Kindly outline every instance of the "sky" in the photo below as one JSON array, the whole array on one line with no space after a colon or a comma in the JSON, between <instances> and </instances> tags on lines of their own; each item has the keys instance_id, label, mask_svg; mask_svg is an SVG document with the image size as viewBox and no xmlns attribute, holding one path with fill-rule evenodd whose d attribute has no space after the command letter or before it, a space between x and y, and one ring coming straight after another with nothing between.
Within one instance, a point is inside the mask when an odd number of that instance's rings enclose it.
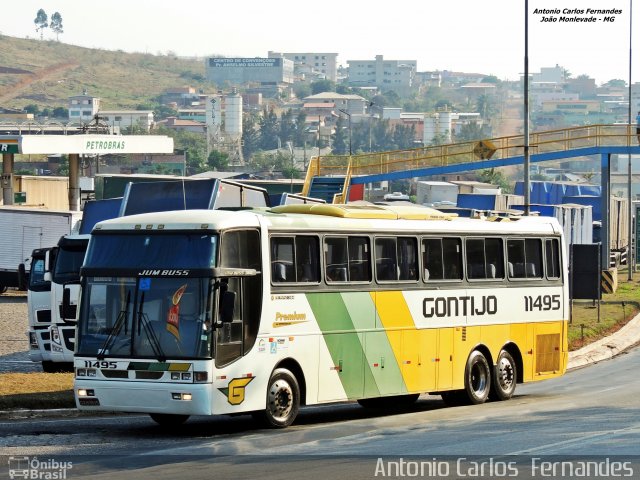
<instances>
[{"instance_id":1,"label":"sky","mask_svg":"<svg viewBox=\"0 0 640 480\"><path fill-rule=\"evenodd\" d=\"M61 14L64 31L59 41L85 47L162 54L172 52L180 56L267 57L269 51L338 53L338 62L346 66L348 60L374 60L376 54L390 60L417 60L418 71L444 70L494 75L503 80L516 80L524 72L525 18L525 0L396 0L392 1L322 0L311 2L296 0L248 0L240 1L198 0L183 3L172 0L111 0L103 2L85 2L77 0L21 0L5 6L0 17L0 33L8 36L39 38L33 22L40 7L51 17L55 11ZM630 0L529 0L529 72L536 73L543 67L563 66L575 77L586 73L600 84L612 79L629 80ZM604 15L596 15L595 23L562 23L560 17L573 15L533 13L537 9L557 9L618 9L622 12L613 16L613 22L603 22ZM634 60L631 74L633 83L640 81L640 2L636 0L632 18ZM55 39L55 33L46 28L44 39ZM555 18L557 22L542 22L543 17Z\"/></svg>"}]
</instances>

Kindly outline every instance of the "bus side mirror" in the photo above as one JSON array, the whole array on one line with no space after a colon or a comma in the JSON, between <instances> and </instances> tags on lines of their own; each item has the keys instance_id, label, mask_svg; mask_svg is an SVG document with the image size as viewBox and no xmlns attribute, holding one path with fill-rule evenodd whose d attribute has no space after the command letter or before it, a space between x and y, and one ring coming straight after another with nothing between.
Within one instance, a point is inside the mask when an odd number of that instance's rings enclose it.
<instances>
[{"instance_id":1,"label":"bus side mirror","mask_svg":"<svg viewBox=\"0 0 640 480\"><path fill-rule=\"evenodd\" d=\"M231 291L225 291L222 295L220 301L219 315L221 323L230 323L233 321L236 295L236 293Z\"/></svg>"},{"instance_id":2,"label":"bus side mirror","mask_svg":"<svg viewBox=\"0 0 640 480\"><path fill-rule=\"evenodd\" d=\"M61 315L63 321L69 319L73 319L74 316L71 311L70 290L69 288L63 288L62 304Z\"/></svg>"},{"instance_id":3,"label":"bus side mirror","mask_svg":"<svg viewBox=\"0 0 640 480\"><path fill-rule=\"evenodd\" d=\"M24 263L20 263L18 267L18 288L21 290L26 290L28 285L28 280L26 272L26 268Z\"/></svg>"}]
</instances>

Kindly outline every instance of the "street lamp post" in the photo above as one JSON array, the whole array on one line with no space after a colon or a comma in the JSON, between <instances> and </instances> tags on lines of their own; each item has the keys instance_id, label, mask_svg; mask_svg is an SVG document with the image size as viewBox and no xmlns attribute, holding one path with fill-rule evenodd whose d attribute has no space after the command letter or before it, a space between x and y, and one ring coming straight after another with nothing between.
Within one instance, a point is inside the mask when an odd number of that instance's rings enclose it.
<instances>
[{"instance_id":1,"label":"street lamp post","mask_svg":"<svg viewBox=\"0 0 640 480\"><path fill-rule=\"evenodd\" d=\"M342 109L338 110L344 114L348 117L348 123L349 143L349 156L352 156L352 139L351 118L351 114L346 111Z\"/></svg>"},{"instance_id":2,"label":"street lamp post","mask_svg":"<svg viewBox=\"0 0 640 480\"><path fill-rule=\"evenodd\" d=\"M627 259L628 281L633 281L634 263L635 252L632 251L633 235L633 223L632 184L632 159L631 152L629 149L628 160L628 225L628 248ZM629 0L629 77L628 82L629 89L628 94L629 98L628 105L628 115L629 133L633 132L631 124L632 118L632 30L632 0ZM636 242L638 236L636 231ZM629 140L629 147L632 145Z\"/></svg>"}]
</instances>

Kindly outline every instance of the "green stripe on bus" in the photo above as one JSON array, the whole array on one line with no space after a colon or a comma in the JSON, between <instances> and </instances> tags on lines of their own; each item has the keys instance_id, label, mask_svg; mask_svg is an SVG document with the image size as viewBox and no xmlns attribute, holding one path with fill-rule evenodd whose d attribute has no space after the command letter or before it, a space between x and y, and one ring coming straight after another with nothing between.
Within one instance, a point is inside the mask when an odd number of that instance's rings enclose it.
<instances>
[{"instance_id":1,"label":"green stripe on bus","mask_svg":"<svg viewBox=\"0 0 640 480\"><path fill-rule=\"evenodd\" d=\"M342 298L357 330L364 331L364 344L365 358L375 380L375 386L365 383L365 397L372 396L404 393L406 389L402 374L387 335L401 335L401 332L386 332L382 330L382 324L377 315L374 302L369 292L342 293ZM370 331L374 329L378 331Z\"/></svg>"},{"instance_id":2,"label":"green stripe on bus","mask_svg":"<svg viewBox=\"0 0 640 480\"><path fill-rule=\"evenodd\" d=\"M362 398L365 392L365 384L367 387L367 395L378 395L375 379L365 358L363 348L363 333L355 334L353 321L341 295L337 293L321 293L319 294L307 294L307 298L320 328L335 367L339 367L339 378L349 399ZM320 366L324 368L329 366Z\"/></svg>"}]
</instances>

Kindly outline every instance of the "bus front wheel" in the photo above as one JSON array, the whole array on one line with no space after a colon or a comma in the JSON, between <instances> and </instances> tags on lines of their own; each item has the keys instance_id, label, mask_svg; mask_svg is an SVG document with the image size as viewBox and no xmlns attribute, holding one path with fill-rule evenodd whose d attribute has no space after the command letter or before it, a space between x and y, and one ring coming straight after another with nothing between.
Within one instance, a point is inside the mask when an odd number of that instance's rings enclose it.
<instances>
[{"instance_id":1,"label":"bus front wheel","mask_svg":"<svg viewBox=\"0 0 640 480\"><path fill-rule=\"evenodd\" d=\"M180 425L184 423L189 417L189 415L167 414L161 414L153 413L149 414L152 420L153 420L158 424L164 427L175 427Z\"/></svg>"},{"instance_id":2,"label":"bus front wheel","mask_svg":"<svg viewBox=\"0 0 640 480\"><path fill-rule=\"evenodd\" d=\"M517 377L517 370L516 364L512 356L507 351L502 350L498 357L492 378L492 383L490 397L493 400L509 400L513 395L516 387Z\"/></svg>"},{"instance_id":3,"label":"bus front wheel","mask_svg":"<svg viewBox=\"0 0 640 480\"><path fill-rule=\"evenodd\" d=\"M274 371L269 381L267 390L266 407L264 411L259 411L257 417L270 427L283 428L287 427L293 423L299 411L300 401L300 391L298 383L295 376L287 369L279 368Z\"/></svg>"},{"instance_id":4,"label":"bus front wheel","mask_svg":"<svg viewBox=\"0 0 640 480\"><path fill-rule=\"evenodd\" d=\"M488 362L485 356L479 350L474 350L469 357L467 363L465 371L465 391L469 404L481 404L485 402L489 395L491 384L491 370Z\"/></svg>"}]
</instances>

